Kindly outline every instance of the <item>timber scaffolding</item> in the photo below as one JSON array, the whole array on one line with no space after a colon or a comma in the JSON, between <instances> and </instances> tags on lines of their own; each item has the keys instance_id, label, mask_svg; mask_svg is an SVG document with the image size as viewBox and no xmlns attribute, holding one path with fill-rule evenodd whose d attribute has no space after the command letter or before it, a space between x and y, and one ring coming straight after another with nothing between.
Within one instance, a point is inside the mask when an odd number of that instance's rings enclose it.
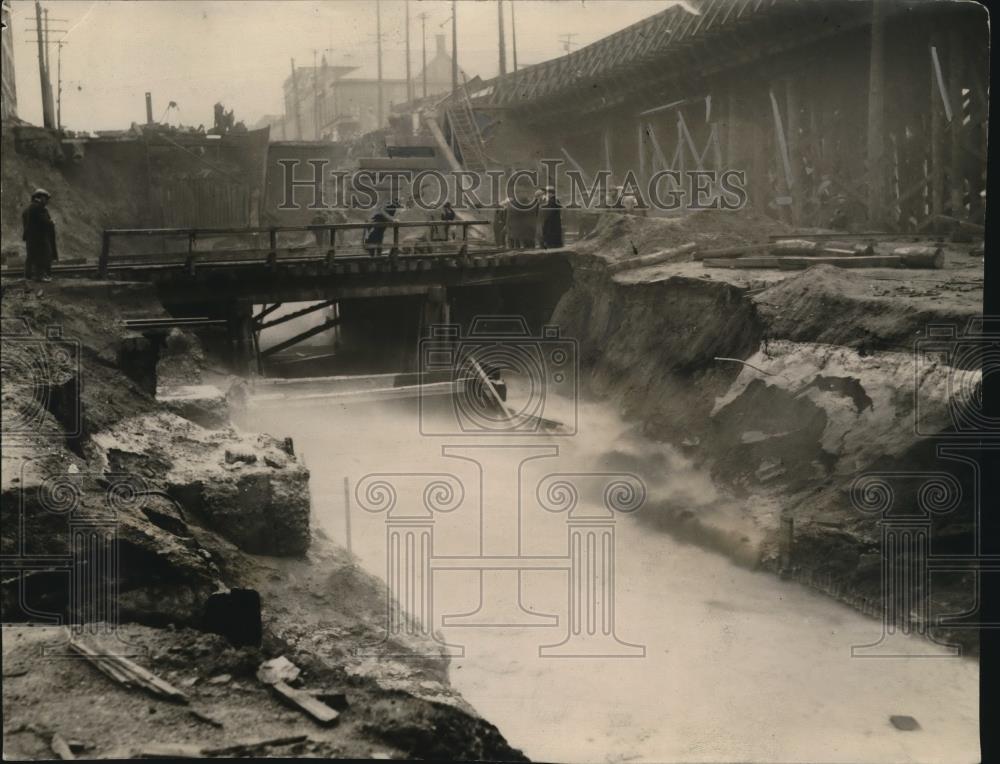
<instances>
[{"instance_id":1,"label":"timber scaffolding","mask_svg":"<svg viewBox=\"0 0 1000 764\"><path fill-rule=\"evenodd\" d=\"M752 206L796 226L826 226L839 210L854 226L905 231L941 230L949 217L982 222L981 194L985 187L988 93L988 32L986 11L976 3L941 0L704 0L697 15L677 5L565 56L489 81L471 96L475 110L486 113L504 112L504 123L515 123L543 141L545 156L566 157L586 171L609 169L617 183L630 168L642 184L657 170L744 170Z\"/></svg>"}]
</instances>

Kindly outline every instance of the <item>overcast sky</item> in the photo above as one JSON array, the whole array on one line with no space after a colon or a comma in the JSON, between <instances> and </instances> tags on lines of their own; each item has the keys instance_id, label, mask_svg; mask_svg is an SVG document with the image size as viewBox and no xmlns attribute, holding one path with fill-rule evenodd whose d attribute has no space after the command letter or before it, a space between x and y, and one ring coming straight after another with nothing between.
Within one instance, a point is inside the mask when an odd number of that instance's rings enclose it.
<instances>
[{"instance_id":1,"label":"overcast sky","mask_svg":"<svg viewBox=\"0 0 1000 764\"><path fill-rule=\"evenodd\" d=\"M213 103L221 101L250 126L264 114L282 112L281 85L290 72L290 59L303 66L312 65L314 49L334 62L347 60L369 65L375 61L376 4L374 0L131 0L48 0L51 29L68 31L62 53L62 118L68 129L122 129L145 120L144 92L153 92L154 119L161 119L169 101L177 101L184 125L211 124ZM539 62L562 54L561 35L572 34L576 46L591 42L674 4L666 0L517 0L515 10L519 66ZM495 76L498 69L496 0L463 0L458 3L459 63L469 75ZM40 90L35 40L33 0L11 1L19 117L41 124ZM410 4L413 72L420 71L420 13L427 13L428 57L434 54L434 34L447 33L449 51L451 3L446 0L413 0ZM405 71L405 0L381 0L385 75ZM511 63L510 2L504 2L509 68ZM56 51L53 44L51 69L55 89Z\"/></svg>"}]
</instances>

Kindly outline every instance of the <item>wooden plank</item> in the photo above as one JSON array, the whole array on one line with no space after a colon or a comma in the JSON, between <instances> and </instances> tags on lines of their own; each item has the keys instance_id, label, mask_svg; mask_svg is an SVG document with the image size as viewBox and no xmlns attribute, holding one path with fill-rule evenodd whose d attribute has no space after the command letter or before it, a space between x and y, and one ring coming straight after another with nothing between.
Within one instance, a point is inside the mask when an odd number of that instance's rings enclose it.
<instances>
[{"instance_id":1,"label":"wooden plank","mask_svg":"<svg viewBox=\"0 0 1000 764\"><path fill-rule=\"evenodd\" d=\"M273 684L269 685L273 691L286 701L311 717L322 726L330 726L336 723L339 713L308 693L291 687L282 680Z\"/></svg>"},{"instance_id":2,"label":"wooden plank","mask_svg":"<svg viewBox=\"0 0 1000 764\"><path fill-rule=\"evenodd\" d=\"M913 255L905 257L894 255L873 256L774 256L748 257L736 259L715 259L702 261L705 267L739 269L758 269L762 268L788 270L801 270L817 265L831 265L844 268L904 268L933 269L940 268L944 257L936 255L931 256Z\"/></svg>"},{"instance_id":3,"label":"wooden plank","mask_svg":"<svg viewBox=\"0 0 1000 764\"><path fill-rule=\"evenodd\" d=\"M66 741L59 733L54 733L51 739L50 744L51 751L62 760L75 760L75 757Z\"/></svg>"},{"instance_id":4,"label":"wooden plank","mask_svg":"<svg viewBox=\"0 0 1000 764\"><path fill-rule=\"evenodd\" d=\"M696 245L693 241L675 248L666 249L643 256L628 258L608 265L607 270L612 273L616 273L625 270L646 267L674 260L695 251Z\"/></svg>"},{"instance_id":5,"label":"wooden plank","mask_svg":"<svg viewBox=\"0 0 1000 764\"><path fill-rule=\"evenodd\" d=\"M137 686L151 693L175 702L188 703L188 699L185 694L156 675L122 656L101 654L81 641L74 639L69 639L69 646L88 660L91 664L116 681L127 686Z\"/></svg>"}]
</instances>

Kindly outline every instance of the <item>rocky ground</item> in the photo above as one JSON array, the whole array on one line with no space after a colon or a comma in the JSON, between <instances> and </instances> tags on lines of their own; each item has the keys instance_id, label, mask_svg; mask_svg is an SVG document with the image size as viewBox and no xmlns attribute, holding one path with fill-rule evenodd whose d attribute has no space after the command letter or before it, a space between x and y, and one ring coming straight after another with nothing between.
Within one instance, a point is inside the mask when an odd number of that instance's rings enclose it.
<instances>
[{"instance_id":1,"label":"rocky ground","mask_svg":"<svg viewBox=\"0 0 1000 764\"><path fill-rule=\"evenodd\" d=\"M814 586L872 615L881 615L880 515L862 512L852 488L860 476L875 472L893 475L896 506L924 506L913 476L950 474L944 498L949 510L932 514L932 551L960 554L973 550L976 504L974 467L938 450L940 444L960 442L970 414L974 420L980 379L974 338L960 353L925 353L929 326L948 326L959 339L982 313L983 263L981 244L944 241L945 267L939 270L843 269L823 264L803 271L707 268L687 251L656 265L613 272L606 265L691 242L707 249L767 241L767 235L788 233L781 225L743 213L702 212L675 221L605 214L592 234L573 246L574 287L563 296L552 317L566 335L578 338L585 385L591 395L619 401L625 415L636 419L644 434L670 443L708 470L730 500L674 502L646 515L657 527L718 550L743 563L779 571ZM930 617L974 607L973 584L968 575L935 575ZM975 650L976 629L947 629L948 636ZM879 243L886 250L906 241ZM962 345L951 340L943 350Z\"/></svg>"},{"instance_id":2,"label":"rocky ground","mask_svg":"<svg viewBox=\"0 0 1000 764\"><path fill-rule=\"evenodd\" d=\"M4 753L9 758L52 758L66 745L80 757L107 758L141 755L399 757L520 760L524 758L448 686L447 661L415 635L403 643L384 643L386 589L342 550L309 526L308 474L289 441L234 431L225 419L226 387L214 399L190 386L201 382L196 340L175 334L161 342L126 333L121 319L160 311L146 285L75 281L25 288L21 281L3 284L3 389L2 578ZM50 624L82 619L100 624L117 612L117 635L83 634L90 646L126 646L132 660L182 691L190 702L181 705L115 682L83 659L64 656L66 628ZM298 709L287 705L255 675L262 662L283 655L302 671L290 686L308 691L339 712L335 726L322 726ZM156 400L157 389L171 401Z\"/></svg>"}]
</instances>

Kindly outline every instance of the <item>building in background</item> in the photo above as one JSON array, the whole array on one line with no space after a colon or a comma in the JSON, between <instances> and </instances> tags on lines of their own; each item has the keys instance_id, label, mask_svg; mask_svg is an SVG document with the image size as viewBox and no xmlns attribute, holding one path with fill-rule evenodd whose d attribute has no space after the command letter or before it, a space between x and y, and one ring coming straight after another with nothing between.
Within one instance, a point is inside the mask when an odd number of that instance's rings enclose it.
<instances>
[{"instance_id":1,"label":"building in background","mask_svg":"<svg viewBox=\"0 0 1000 764\"><path fill-rule=\"evenodd\" d=\"M286 140L346 140L385 126L393 106L407 101L407 86L403 61L391 56L383 56L382 97L382 124L379 124L379 85L377 64L329 64L324 56L320 64L314 67L296 67L283 84L284 114L264 117L256 127L271 126L274 138ZM424 70L415 71L413 78L413 91L415 99L423 96L425 79L427 96L450 92L452 85L452 58L446 49L445 34L436 35L436 51ZM460 73L460 84L466 75Z\"/></svg>"}]
</instances>

